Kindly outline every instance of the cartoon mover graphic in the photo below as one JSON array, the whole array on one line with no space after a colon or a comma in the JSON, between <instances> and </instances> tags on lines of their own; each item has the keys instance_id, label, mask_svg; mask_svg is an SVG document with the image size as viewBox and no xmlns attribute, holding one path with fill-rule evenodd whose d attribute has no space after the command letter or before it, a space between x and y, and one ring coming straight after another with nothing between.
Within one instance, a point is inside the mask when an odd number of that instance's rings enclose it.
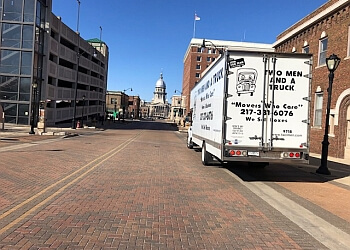
<instances>
[{"instance_id":1,"label":"cartoon mover graphic","mask_svg":"<svg viewBox=\"0 0 350 250\"><path fill-rule=\"evenodd\" d=\"M250 96L253 96L254 91L255 92L257 76L257 72L255 69L249 68L241 68L237 70L237 82L236 87L238 96L240 96L240 94L245 94L250 93Z\"/></svg>"}]
</instances>

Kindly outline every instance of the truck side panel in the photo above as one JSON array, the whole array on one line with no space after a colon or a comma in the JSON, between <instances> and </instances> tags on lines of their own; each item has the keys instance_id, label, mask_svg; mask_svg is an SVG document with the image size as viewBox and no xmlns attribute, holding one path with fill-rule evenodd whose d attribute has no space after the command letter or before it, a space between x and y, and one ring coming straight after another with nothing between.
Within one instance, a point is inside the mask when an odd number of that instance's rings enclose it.
<instances>
[{"instance_id":1,"label":"truck side panel","mask_svg":"<svg viewBox=\"0 0 350 250\"><path fill-rule=\"evenodd\" d=\"M226 67L224 58L220 58L208 71L203 77L199 83L195 86L191 92L191 98L192 120L193 120L192 129L193 142L202 147L202 142L205 141L207 145L206 147L208 152L217 157L221 158L223 134L223 121L224 99L225 65Z\"/></svg>"}]
</instances>

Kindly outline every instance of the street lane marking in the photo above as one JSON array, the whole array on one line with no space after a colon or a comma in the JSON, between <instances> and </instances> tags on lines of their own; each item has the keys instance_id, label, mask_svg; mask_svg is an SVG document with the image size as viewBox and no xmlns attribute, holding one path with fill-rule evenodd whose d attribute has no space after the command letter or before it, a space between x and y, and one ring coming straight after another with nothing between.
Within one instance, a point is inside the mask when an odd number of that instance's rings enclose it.
<instances>
[{"instance_id":1,"label":"street lane marking","mask_svg":"<svg viewBox=\"0 0 350 250\"><path fill-rule=\"evenodd\" d=\"M326 221L300 205L286 197L277 191L265 184L260 182L245 182L228 170L223 170L237 180L255 194L277 210L294 223L308 233L323 245L330 249L347 249L350 245L350 235Z\"/></svg>"},{"instance_id":2,"label":"street lane marking","mask_svg":"<svg viewBox=\"0 0 350 250\"><path fill-rule=\"evenodd\" d=\"M28 203L39 197L46 192L80 172L87 168L92 164L98 161L99 162L92 166L84 172L68 183L62 187L33 207L16 219L11 222L7 225L0 229L0 235L18 223L30 214L56 196L62 193L63 189L64 190L76 182L96 168L101 164L112 157L118 153L135 140L142 134L138 133L121 144L116 148L113 149L99 157L88 163L82 167L60 180L52 184L38 193L26 200L0 215L0 220L4 218L14 212Z\"/></svg>"}]
</instances>

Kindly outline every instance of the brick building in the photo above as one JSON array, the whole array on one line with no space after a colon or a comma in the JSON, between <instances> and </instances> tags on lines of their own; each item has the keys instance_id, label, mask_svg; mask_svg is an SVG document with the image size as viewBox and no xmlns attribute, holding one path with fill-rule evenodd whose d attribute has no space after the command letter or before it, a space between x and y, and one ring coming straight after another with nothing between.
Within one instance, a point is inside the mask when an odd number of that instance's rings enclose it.
<instances>
[{"instance_id":1,"label":"brick building","mask_svg":"<svg viewBox=\"0 0 350 250\"><path fill-rule=\"evenodd\" d=\"M185 54L183 62L184 64L183 76L182 91L182 96L185 100L182 114L185 116L190 112L190 93L193 88L200 79L202 73L214 60L220 56L220 51L222 52L225 48L234 49L250 49L268 51L273 51L272 44L255 43L243 42L229 41L219 40L206 40L205 44L205 48L202 47L203 43L203 39L192 38Z\"/></svg>"},{"instance_id":2,"label":"brick building","mask_svg":"<svg viewBox=\"0 0 350 250\"><path fill-rule=\"evenodd\" d=\"M330 0L307 16L302 19L279 35L276 42L273 45L277 52L296 52L309 53L313 54L311 101L310 123L311 127L310 134L310 151L314 153L321 153L322 144L326 115L326 110L328 95L327 89L329 84L328 76L329 72L327 68L325 59L334 53L341 59L340 65L336 71L333 84L330 116L329 139L330 144L329 149L329 155L338 158L350 158L350 80L349 76L350 68L350 2L347 0Z\"/></svg>"}]
</instances>

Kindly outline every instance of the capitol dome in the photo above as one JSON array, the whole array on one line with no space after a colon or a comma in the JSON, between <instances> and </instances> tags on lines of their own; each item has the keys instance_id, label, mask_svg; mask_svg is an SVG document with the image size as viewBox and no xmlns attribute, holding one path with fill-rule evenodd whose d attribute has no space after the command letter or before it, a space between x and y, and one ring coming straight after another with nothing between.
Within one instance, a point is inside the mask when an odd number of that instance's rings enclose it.
<instances>
[{"instance_id":1,"label":"capitol dome","mask_svg":"<svg viewBox=\"0 0 350 250\"><path fill-rule=\"evenodd\" d=\"M155 87L158 88L164 88L165 90L166 86L166 85L163 79L163 76L161 72L160 79L157 80L156 85Z\"/></svg>"}]
</instances>

